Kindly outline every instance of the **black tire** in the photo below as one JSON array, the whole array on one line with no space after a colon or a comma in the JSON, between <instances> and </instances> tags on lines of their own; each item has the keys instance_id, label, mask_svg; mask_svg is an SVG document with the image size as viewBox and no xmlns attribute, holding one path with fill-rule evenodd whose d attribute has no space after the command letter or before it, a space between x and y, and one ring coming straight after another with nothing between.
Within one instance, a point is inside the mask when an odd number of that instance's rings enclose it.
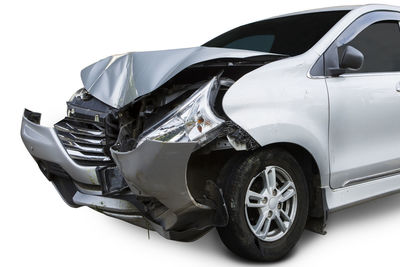
<instances>
[{"instance_id":1,"label":"black tire","mask_svg":"<svg viewBox=\"0 0 400 267\"><path fill-rule=\"evenodd\" d=\"M234 158L225 167L221 173L220 179L229 215L229 221L226 227L222 227L218 228L218 232L224 244L234 253L244 258L255 261L275 261L284 257L294 246L300 238L305 226L308 215L309 199L307 182L300 166L293 156L285 150L278 148L259 150L247 155ZM245 212L245 195L251 179L261 172L267 166L278 166L285 170L291 177L295 185L297 193L297 211L292 225L286 234L278 240L270 242L266 242L256 237L250 229L247 222Z\"/></svg>"}]
</instances>

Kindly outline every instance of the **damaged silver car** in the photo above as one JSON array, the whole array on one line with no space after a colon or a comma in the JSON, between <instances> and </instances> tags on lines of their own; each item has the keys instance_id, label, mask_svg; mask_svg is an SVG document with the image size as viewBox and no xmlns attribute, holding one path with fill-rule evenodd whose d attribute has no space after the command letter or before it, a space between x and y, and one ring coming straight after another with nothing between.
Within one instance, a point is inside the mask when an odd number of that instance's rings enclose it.
<instances>
[{"instance_id":1,"label":"damaged silver car","mask_svg":"<svg viewBox=\"0 0 400 267\"><path fill-rule=\"evenodd\" d=\"M83 69L81 73L83 88L77 91L67 103L67 116L52 127L40 126L40 113L25 110L21 130L23 142L43 173L53 184L67 204L73 207L87 206L99 212L157 232L169 240L194 241L216 226L225 245L236 254L252 260L271 261L284 257L297 242L305 228L323 235L328 213L376 197L400 191L400 154L397 143L400 127L391 118L400 111L400 41L400 8L381 5L369 5L357 7L342 7L302 12L273 18L239 27L221 35L199 47L151 52L134 52L108 57Z\"/></svg>"}]
</instances>

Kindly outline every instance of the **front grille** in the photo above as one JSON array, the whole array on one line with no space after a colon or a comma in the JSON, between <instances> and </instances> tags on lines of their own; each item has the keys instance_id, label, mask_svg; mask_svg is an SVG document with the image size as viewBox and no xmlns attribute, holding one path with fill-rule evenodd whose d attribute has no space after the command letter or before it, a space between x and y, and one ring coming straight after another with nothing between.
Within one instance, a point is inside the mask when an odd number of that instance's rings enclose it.
<instances>
[{"instance_id":1,"label":"front grille","mask_svg":"<svg viewBox=\"0 0 400 267\"><path fill-rule=\"evenodd\" d=\"M93 121L77 118L70 118L68 117L54 125L58 136L70 157L76 162L81 165L92 166L106 166L114 164L109 153L110 138L107 136L105 128L101 123Z\"/></svg>"}]
</instances>

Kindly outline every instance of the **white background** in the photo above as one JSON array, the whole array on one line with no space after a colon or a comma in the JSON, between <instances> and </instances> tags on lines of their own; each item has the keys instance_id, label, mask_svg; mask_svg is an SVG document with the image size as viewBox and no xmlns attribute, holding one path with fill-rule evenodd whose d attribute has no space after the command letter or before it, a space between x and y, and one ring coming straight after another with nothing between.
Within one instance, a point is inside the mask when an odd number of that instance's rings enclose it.
<instances>
[{"instance_id":1,"label":"white background","mask_svg":"<svg viewBox=\"0 0 400 267\"><path fill-rule=\"evenodd\" d=\"M275 1L158 1L65 1L34 1L1 1L0 6L0 82L1 89L0 114L1 179L0 184L0 266L69 266L76 265L107 266L132 266L175 265L200 266L243 265L251 264L235 257L222 245L215 230L194 243L180 243L166 240L153 232L149 241L145 230L105 216L87 208L72 209L65 205L51 184L44 178L24 147L19 134L21 117L24 107L43 113L42 123L50 125L64 117L66 109L65 101L81 86L80 69L108 55L125 52L176 48L197 46L221 33L240 25L276 15L302 10L337 5L366 3L361 1L327 1L323 0ZM400 228L400 194L348 209L331 215L329 219L326 237L306 231L297 246L287 259L274 265L299 266L314 265L335 266L351 264L355 266L396 264L398 259ZM385 1L394 5L398 1Z\"/></svg>"}]
</instances>

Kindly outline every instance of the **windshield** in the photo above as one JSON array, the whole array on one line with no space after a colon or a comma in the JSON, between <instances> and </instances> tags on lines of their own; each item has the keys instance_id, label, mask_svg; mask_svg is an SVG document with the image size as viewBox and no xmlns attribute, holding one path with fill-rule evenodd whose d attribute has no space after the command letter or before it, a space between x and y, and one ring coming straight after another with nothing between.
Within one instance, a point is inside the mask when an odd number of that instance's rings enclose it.
<instances>
[{"instance_id":1,"label":"windshield","mask_svg":"<svg viewBox=\"0 0 400 267\"><path fill-rule=\"evenodd\" d=\"M207 47L213 47L228 48L250 50L295 56L303 53L308 50L317 42L345 15L350 11L345 10L343 11L335 11L312 13L282 17L256 22L236 28L215 38L203 45Z\"/></svg>"}]
</instances>

